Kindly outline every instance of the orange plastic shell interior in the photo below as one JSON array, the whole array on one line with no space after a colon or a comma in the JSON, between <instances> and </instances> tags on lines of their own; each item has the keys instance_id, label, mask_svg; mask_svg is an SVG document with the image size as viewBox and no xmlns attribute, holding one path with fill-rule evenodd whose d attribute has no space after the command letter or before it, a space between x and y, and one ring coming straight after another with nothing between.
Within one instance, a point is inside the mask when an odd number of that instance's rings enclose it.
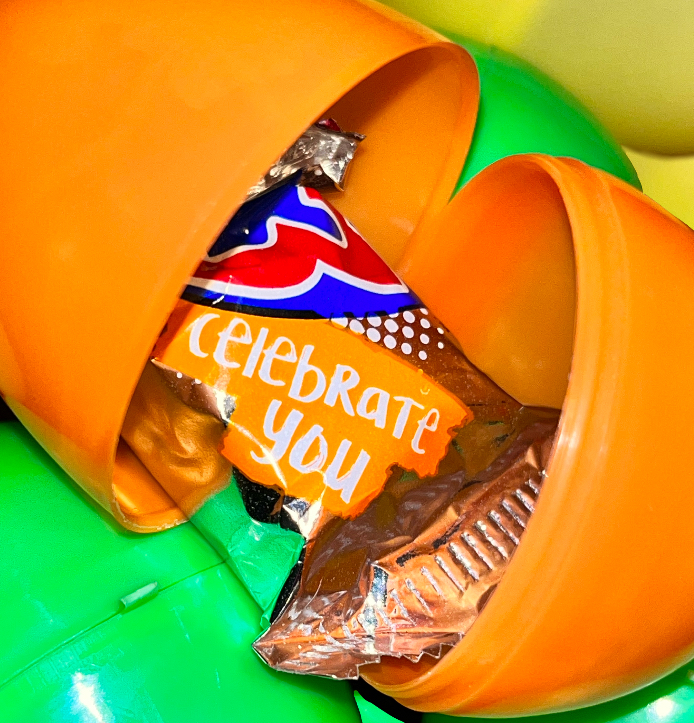
<instances>
[{"instance_id":1,"label":"orange plastic shell interior","mask_svg":"<svg viewBox=\"0 0 694 723\"><path fill-rule=\"evenodd\" d=\"M449 200L472 137L480 92L472 58L458 46L382 7L348 0L266 2L251 4L214 0L198 5L167 0L5 4L0 12L0 66L5 91L0 128L6 140L3 157L0 263L4 306L0 323L0 387L9 405L61 465L124 525L139 531L162 529L185 519L179 509L118 437L130 397L152 346L189 275L257 179L312 122L326 114L366 136L346 194L330 198L393 264L422 218L438 214Z\"/></svg>"},{"instance_id":2,"label":"orange plastic shell interior","mask_svg":"<svg viewBox=\"0 0 694 723\"><path fill-rule=\"evenodd\" d=\"M596 703L637 689L683 664L694 655L694 556L687 554L694 544L694 529L683 516L692 504L692 478L689 441L694 390L690 363L694 350L694 232L625 183L573 160L519 155L500 161L480 174L465 187L428 232L415 238L402 263L407 280L456 334L473 360L527 403L555 403L570 372L558 437L536 510L506 575L468 635L439 662L425 656L418 665L391 658L362 671L371 684L417 710L484 716L510 716L564 710Z\"/></svg>"}]
</instances>

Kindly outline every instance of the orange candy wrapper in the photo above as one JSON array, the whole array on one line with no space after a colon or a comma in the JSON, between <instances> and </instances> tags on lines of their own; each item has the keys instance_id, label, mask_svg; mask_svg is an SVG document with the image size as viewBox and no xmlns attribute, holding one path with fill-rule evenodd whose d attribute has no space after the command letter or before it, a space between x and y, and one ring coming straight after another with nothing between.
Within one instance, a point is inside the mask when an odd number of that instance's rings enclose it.
<instances>
[{"instance_id":1,"label":"orange candy wrapper","mask_svg":"<svg viewBox=\"0 0 694 723\"><path fill-rule=\"evenodd\" d=\"M464 636L495 588L520 541L539 493L558 419L556 411L522 407L468 362L452 336L367 244L354 227L313 189L300 186L298 176L291 176L248 201L232 219L190 281L157 344L135 394L121 434L134 453L188 516L230 483L235 469L248 484L275 491L274 517L306 539L304 554L281 592L268 630L255 642L256 651L277 670L355 678L361 665L378 661L385 655L418 660L424 653L439 656Z\"/></svg>"}]
</instances>

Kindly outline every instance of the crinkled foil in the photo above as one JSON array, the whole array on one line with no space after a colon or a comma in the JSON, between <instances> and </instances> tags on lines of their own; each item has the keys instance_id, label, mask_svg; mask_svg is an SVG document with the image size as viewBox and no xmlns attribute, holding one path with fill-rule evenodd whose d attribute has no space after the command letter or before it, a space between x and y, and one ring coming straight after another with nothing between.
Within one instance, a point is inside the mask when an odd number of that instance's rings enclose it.
<instances>
[{"instance_id":1,"label":"crinkled foil","mask_svg":"<svg viewBox=\"0 0 694 723\"><path fill-rule=\"evenodd\" d=\"M330 516L317 505L286 497L284 506L308 542L300 578L292 591L286 590L284 606L276 610L271 626L253 645L266 662L278 670L343 678L357 678L360 665L378 662L383 655L419 660L424 653L437 657L465 636L503 575L524 532L540 491L558 420L558 411L523 407L467 361L448 332L443 333L444 347L417 364L475 411L475 419L460 430L440 464L438 474L423 479L396 466L383 492L357 517L345 519ZM404 356L399 342L393 352L409 359L420 350L418 339L408 339L414 351ZM439 322L424 308L413 313L444 331ZM397 343L404 330L393 332Z\"/></svg>"},{"instance_id":2,"label":"crinkled foil","mask_svg":"<svg viewBox=\"0 0 694 723\"><path fill-rule=\"evenodd\" d=\"M465 635L481 612L507 568L529 522L540 493L558 421L558 411L522 407L465 359L452 337L426 309L411 310L415 325L426 319L442 341L434 354L429 344L405 336L405 327L389 326L397 345L391 352L410 360L416 354L422 372L432 377L467 404L476 416L456 434L435 475L423 478L395 465L383 491L357 516L346 519L332 515L318 502L280 495L271 522L281 517L307 540L304 555L284 589L268 630L253 645L262 658L276 670L356 679L361 665L378 662L383 655L419 660L424 653L438 658ZM137 390L123 432L125 439L168 490L167 477L174 476L187 510L193 510L229 478L228 462L217 451L227 425L233 418L235 399L152 359ZM414 350L406 355L401 351L405 338ZM426 347L431 350L424 360L417 353Z\"/></svg>"},{"instance_id":3,"label":"crinkled foil","mask_svg":"<svg viewBox=\"0 0 694 723\"><path fill-rule=\"evenodd\" d=\"M332 186L342 191L348 167L359 144L366 137L362 134L341 131L334 121L326 120L313 125L288 149L261 180L249 190L246 200L250 200L296 173L302 171L302 184L318 189Z\"/></svg>"},{"instance_id":4,"label":"crinkled foil","mask_svg":"<svg viewBox=\"0 0 694 723\"><path fill-rule=\"evenodd\" d=\"M265 488L240 474L220 451L244 397L243 383L219 390L153 359L147 366L132 400L121 436L153 476L187 514L191 514L234 479L243 481L243 499L248 511L257 521L279 524L300 533L306 541L304 553L287 580L274 610L270 627L253 645L262 658L276 670L356 679L361 665L378 662L385 655L417 661L425 654L438 657L462 639L481 612L507 568L535 509L557 426L559 412L521 406L468 361L454 339L427 309L412 307L397 313L375 312L355 319L344 314L317 322L336 326L335 352L340 348L340 334L363 334L364 343L381 346L383 354L396 355L410 374L412 367L462 402L475 416L460 428L449 430L453 436L435 474L423 478L399 465L394 451L383 491L362 511L347 518L332 515L320 501L286 496L281 486ZM249 193L249 200L300 171L302 185L342 187L347 167L363 135L342 132L333 121L322 121L308 129ZM268 520L257 517L258 509L268 510ZM254 493L263 504L253 505Z\"/></svg>"},{"instance_id":5,"label":"crinkled foil","mask_svg":"<svg viewBox=\"0 0 694 723\"><path fill-rule=\"evenodd\" d=\"M412 484L402 470L364 514L352 520L331 520L307 550L302 578L294 595L268 630L253 646L263 659L278 670L343 678L357 678L360 665L378 662L383 655L419 660L424 653L439 657L446 647L456 644L471 627L503 575L523 534L540 491L555 427L552 419L538 420L529 425L501 457L471 481L458 472Z\"/></svg>"}]
</instances>

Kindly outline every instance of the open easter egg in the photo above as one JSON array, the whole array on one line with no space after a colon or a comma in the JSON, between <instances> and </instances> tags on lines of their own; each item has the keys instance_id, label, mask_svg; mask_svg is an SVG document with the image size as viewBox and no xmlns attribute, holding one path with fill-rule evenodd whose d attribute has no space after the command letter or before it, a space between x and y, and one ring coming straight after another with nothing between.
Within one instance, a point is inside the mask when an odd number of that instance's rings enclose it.
<instances>
[{"instance_id":1,"label":"open easter egg","mask_svg":"<svg viewBox=\"0 0 694 723\"><path fill-rule=\"evenodd\" d=\"M3 217L3 228L17 243L3 247L2 391L7 403L64 468L125 526L142 531L160 529L184 520L183 514L126 450L115 451L126 406L152 346L188 277L252 185L306 128L329 110L346 126L370 134L346 196L336 201L392 264L420 219L443 208L455 185L474 126L479 88L474 63L464 50L419 26L401 23L389 10L338 0L318 15L311 3L265 4L244 10L242 22L232 6L195 7L183 13L164 2L142 6L114 1L85 10L82 6L55 6L40 12L25 5L5 14L8 42L15 48L5 76L18 79L2 125L15 140L4 163L3 190L11 207L28 211ZM42 237L42 265L29 269L17 247ZM290 37L287 62L275 63L278 37ZM27 298L27 283L43 292ZM51 104L43 104L46 88L51 87ZM36 203L36 188L41 187L41 204Z\"/></svg>"},{"instance_id":2,"label":"open easter egg","mask_svg":"<svg viewBox=\"0 0 694 723\"><path fill-rule=\"evenodd\" d=\"M694 278L691 231L624 183L572 161L520 155L498 162L472 180L440 217L440 225L414 240L403 262L406 279L453 329L471 358L525 401L555 404L564 397L559 434L536 509L506 575L468 635L439 662L425 658L418 664L386 660L363 672L368 681L409 707L460 714L513 715L569 709L619 696L667 673L691 657L694 620L688 612L694 569L676 550L689 548L694 534L689 526L677 523L678 510L690 504L685 432L693 383L681 362L691 354L692 339L679 331L692 325L692 309L687 300ZM455 243L435 243L453 235Z\"/></svg>"}]
</instances>

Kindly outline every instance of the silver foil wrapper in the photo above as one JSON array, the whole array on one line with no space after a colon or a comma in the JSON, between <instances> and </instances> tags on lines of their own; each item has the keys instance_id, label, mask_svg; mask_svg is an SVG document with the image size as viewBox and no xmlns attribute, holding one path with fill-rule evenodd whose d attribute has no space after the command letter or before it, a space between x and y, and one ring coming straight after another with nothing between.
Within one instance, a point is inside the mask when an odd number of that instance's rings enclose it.
<instances>
[{"instance_id":1,"label":"silver foil wrapper","mask_svg":"<svg viewBox=\"0 0 694 723\"><path fill-rule=\"evenodd\" d=\"M343 190L347 170L360 142L366 137L361 134L341 131L334 121L326 120L313 125L307 129L297 141L288 149L261 180L249 190L246 201L256 197L299 171L303 172L301 184L319 189L329 187Z\"/></svg>"}]
</instances>

